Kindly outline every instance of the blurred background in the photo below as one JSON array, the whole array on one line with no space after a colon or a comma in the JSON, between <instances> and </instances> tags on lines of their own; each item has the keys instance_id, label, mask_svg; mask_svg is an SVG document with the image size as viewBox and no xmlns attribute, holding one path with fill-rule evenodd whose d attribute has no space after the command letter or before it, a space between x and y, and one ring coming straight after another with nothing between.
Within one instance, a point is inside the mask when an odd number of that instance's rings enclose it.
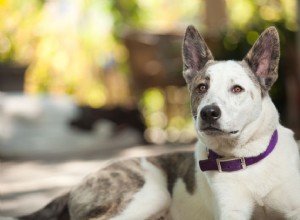
<instances>
[{"instance_id":1,"label":"blurred background","mask_svg":"<svg viewBox=\"0 0 300 220\"><path fill-rule=\"evenodd\" d=\"M55 177L56 188L67 187L88 171L86 162L77 162L88 158L90 167L107 158L164 152L176 148L190 149L195 137L189 106L189 97L182 75L181 46L184 32L187 25L194 24L205 38L216 59L242 59L263 30L270 25L276 26L279 32L281 41L281 57L279 71L279 79L271 91L271 95L280 113L283 124L293 129L297 138L300 139L300 49L299 16L300 6L297 0L100 0L0 0L0 161L0 184L2 184L2 212L17 214L23 210L35 209L40 202L35 205L23 203L34 192L41 192L45 202L52 193L53 186L46 179L54 170L62 172L60 178ZM35 183L31 182L24 185L24 181L35 177ZM17 177L23 170L28 175L21 175L23 179ZM66 160L77 164L66 164ZM78 172L73 174L75 166Z\"/></svg>"}]
</instances>

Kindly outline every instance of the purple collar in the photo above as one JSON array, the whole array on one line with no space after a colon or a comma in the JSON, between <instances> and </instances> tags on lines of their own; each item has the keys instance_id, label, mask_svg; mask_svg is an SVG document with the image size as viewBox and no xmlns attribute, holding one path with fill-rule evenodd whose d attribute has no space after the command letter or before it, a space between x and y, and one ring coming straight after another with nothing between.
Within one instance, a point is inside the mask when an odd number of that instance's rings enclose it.
<instances>
[{"instance_id":1,"label":"purple collar","mask_svg":"<svg viewBox=\"0 0 300 220\"><path fill-rule=\"evenodd\" d=\"M278 134L277 130L275 130L272 136L266 151L265 151L257 156L251 157L229 158L224 158L213 151L211 150L208 151L208 159L204 160L200 160L199 163L200 169L203 171L208 171L217 170L220 172L230 172L237 171L242 169L246 169L247 166L254 164L260 161L266 157L272 152L276 145L278 140Z\"/></svg>"}]
</instances>

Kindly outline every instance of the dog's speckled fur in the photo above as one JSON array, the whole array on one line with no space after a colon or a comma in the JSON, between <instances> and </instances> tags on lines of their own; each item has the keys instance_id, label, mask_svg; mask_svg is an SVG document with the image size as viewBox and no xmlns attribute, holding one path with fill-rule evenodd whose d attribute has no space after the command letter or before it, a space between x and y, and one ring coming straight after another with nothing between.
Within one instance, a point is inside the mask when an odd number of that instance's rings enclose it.
<instances>
[{"instance_id":1,"label":"dog's speckled fur","mask_svg":"<svg viewBox=\"0 0 300 220\"><path fill-rule=\"evenodd\" d=\"M71 213L71 216L74 220L99 218L104 219L108 219L116 215L126 208L126 205L131 201L133 196L145 183L143 172L138 159L133 159L125 163L123 162L115 163L89 176L77 187L72 190L69 200L69 209Z\"/></svg>"},{"instance_id":2,"label":"dog's speckled fur","mask_svg":"<svg viewBox=\"0 0 300 220\"><path fill-rule=\"evenodd\" d=\"M195 190L196 186L195 173L195 164L194 155L191 153L173 153L175 154L171 154L163 155L159 157L151 157L147 158L148 161L154 164L158 167L163 170L167 178L167 182L168 190L172 196L173 193L173 189L177 179L182 179L185 184L187 192L191 194L193 194Z\"/></svg>"}]
</instances>

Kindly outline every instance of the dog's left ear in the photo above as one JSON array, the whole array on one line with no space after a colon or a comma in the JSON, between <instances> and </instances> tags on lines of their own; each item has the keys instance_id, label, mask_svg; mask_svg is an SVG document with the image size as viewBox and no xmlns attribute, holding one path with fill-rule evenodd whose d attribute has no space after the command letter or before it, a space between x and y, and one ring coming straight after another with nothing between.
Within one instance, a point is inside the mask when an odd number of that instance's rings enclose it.
<instances>
[{"instance_id":1,"label":"dog's left ear","mask_svg":"<svg viewBox=\"0 0 300 220\"><path fill-rule=\"evenodd\" d=\"M248 64L251 69L256 76L262 88L262 92L267 92L271 87L276 80L278 76L278 66L280 54L280 50L279 37L278 33L275 27L269 27L263 32L253 46L244 59Z\"/></svg>"},{"instance_id":2,"label":"dog's left ear","mask_svg":"<svg viewBox=\"0 0 300 220\"><path fill-rule=\"evenodd\" d=\"M203 38L199 33L194 26L190 25L191 26L188 26L186 30L182 48L183 62L183 75L187 83L190 83L197 73L197 72L201 70L209 60L213 60L213 56L211 52L205 42Z\"/></svg>"}]
</instances>

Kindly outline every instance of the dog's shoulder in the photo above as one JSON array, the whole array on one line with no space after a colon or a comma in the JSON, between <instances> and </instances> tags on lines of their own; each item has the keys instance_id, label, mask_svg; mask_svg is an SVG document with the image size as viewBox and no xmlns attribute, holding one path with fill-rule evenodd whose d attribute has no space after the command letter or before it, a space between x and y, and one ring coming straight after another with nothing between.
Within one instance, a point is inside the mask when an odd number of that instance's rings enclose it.
<instances>
[{"instance_id":1,"label":"dog's shoulder","mask_svg":"<svg viewBox=\"0 0 300 220\"><path fill-rule=\"evenodd\" d=\"M292 158L294 158L298 160L299 162L299 147L295 139L293 131L281 125L279 125L277 131L278 129L278 146L281 157L282 157L283 153L285 156L286 154L289 161Z\"/></svg>"},{"instance_id":2,"label":"dog's shoulder","mask_svg":"<svg viewBox=\"0 0 300 220\"><path fill-rule=\"evenodd\" d=\"M176 153L163 154L163 155L148 157L145 159L156 166L164 172L167 178L168 188L169 191L172 195L174 185L179 178L185 183L187 191L193 193L195 189L196 185L195 174L195 163L194 152L174 152Z\"/></svg>"}]
</instances>

